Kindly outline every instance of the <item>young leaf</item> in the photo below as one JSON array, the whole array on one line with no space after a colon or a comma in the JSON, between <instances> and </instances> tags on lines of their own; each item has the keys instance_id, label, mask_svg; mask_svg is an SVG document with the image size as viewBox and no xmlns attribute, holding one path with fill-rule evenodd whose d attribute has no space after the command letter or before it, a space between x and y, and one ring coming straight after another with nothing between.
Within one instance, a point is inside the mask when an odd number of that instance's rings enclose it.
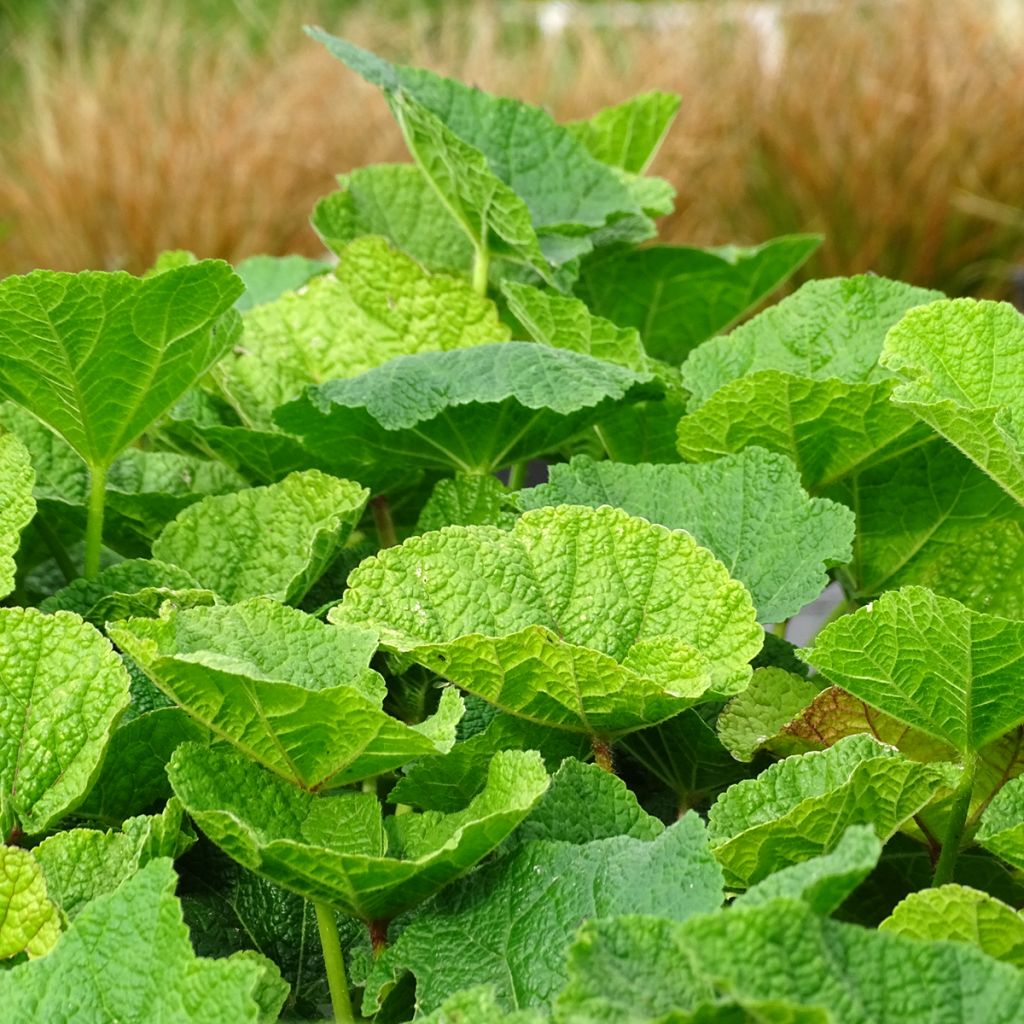
<instances>
[{"instance_id":1,"label":"young leaf","mask_svg":"<svg viewBox=\"0 0 1024 1024\"><path fill-rule=\"evenodd\" d=\"M284 603L297 603L331 563L362 514L369 493L357 484L311 470L290 475L278 484L245 490L234 494L207 498L183 512L165 528L153 545L153 557L187 570L202 585L230 603L262 595Z\"/></svg>"},{"instance_id":2,"label":"young leaf","mask_svg":"<svg viewBox=\"0 0 1024 1024\"><path fill-rule=\"evenodd\" d=\"M1024 319L1010 304L964 299L937 302L907 314L888 334L880 363L905 381L894 391L893 400L909 408L955 444L1019 502L1024 505L1024 402L1021 397L1020 379L1024 368Z\"/></svg>"},{"instance_id":3,"label":"young leaf","mask_svg":"<svg viewBox=\"0 0 1024 1024\"><path fill-rule=\"evenodd\" d=\"M316 260L298 255L277 256L265 255L256 255L244 259L236 265L235 270L245 286L245 291L235 303L235 308L243 313L253 308L275 300L285 293L297 290L319 275L326 273L331 269L331 265L321 260Z\"/></svg>"},{"instance_id":4,"label":"young leaf","mask_svg":"<svg viewBox=\"0 0 1024 1024\"><path fill-rule=\"evenodd\" d=\"M392 841L397 856L390 856L379 805L374 797L352 792L334 796L313 796L240 757L186 744L176 750L168 770L174 789L199 827L235 860L278 885L365 921L386 920L421 902L463 874L501 843L530 811L549 785L540 757L534 752L500 752L491 760L486 786L464 811L445 816L434 813L401 815L393 819L397 832Z\"/></svg>"},{"instance_id":5,"label":"young leaf","mask_svg":"<svg viewBox=\"0 0 1024 1024\"><path fill-rule=\"evenodd\" d=\"M50 898L42 869L32 852L13 846L0 845L0 946L0 974L3 974L1 962L24 952L30 958L42 956L50 951L60 935L61 926L58 908Z\"/></svg>"},{"instance_id":6,"label":"young leaf","mask_svg":"<svg viewBox=\"0 0 1024 1024\"><path fill-rule=\"evenodd\" d=\"M549 468L549 483L521 492L519 501L528 509L558 504L611 505L674 530L688 530L700 544L711 550L752 594L760 622L778 622L790 617L819 595L827 582L826 567L849 561L854 530L854 515L846 508L824 499L809 499L801 487L798 471L788 459L753 447L737 455L702 465L624 465L577 456L568 464L557 464Z\"/></svg>"},{"instance_id":7,"label":"young leaf","mask_svg":"<svg viewBox=\"0 0 1024 1024\"><path fill-rule=\"evenodd\" d=\"M731 325L788 278L820 246L820 236L784 236L753 248L700 249L688 247L656 246L633 250L610 249L586 261L576 292L593 312L621 326L639 329L647 354L677 365L699 344Z\"/></svg>"},{"instance_id":8,"label":"young leaf","mask_svg":"<svg viewBox=\"0 0 1024 1024\"><path fill-rule=\"evenodd\" d=\"M37 416L67 441L89 467L104 469L223 355L238 335L239 319L231 309L243 286L226 262L208 260L142 279L123 273L84 272L76 275L39 270L25 276L11 276L0 282L0 391Z\"/></svg>"},{"instance_id":9,"label":"young leaf","mask_svg":"<svg viewBox=\"0 0 1024 1024\"><path fill-rule=\"evenodd\" d=\"M459 890L451 890L418 914L376 963L366 985L364 1012L373 1012L384 988L408 970L417 977L417 1005L428 1011L438 1007L449 993L480 984L493 984L499 1004L506 1009L550 1005L565 980L565 952L578 926L587 919L627 913L660 914L677 922L718 909L722 898L722 876L710 853L702 821L691 812L652 840L618 836L582 844L535 841L473 874Z\"/></svg>"},{"instance_id":10,"label":"young leaf","mask_svg":"<svg viewBox=\"0 0 1024 1024\"><path fill-rule=\"evenodd\" d=\"M879 925L879 930L925 941L946 940L974 945L990 956L1020 968L1024 966L1024 918L1011 907L986 893L961 885L950 884L913 893L901 902L889 917Z\"/></svg>"},{"instance_id":11,"label":"young leaf","mask_svg":"<svg viewBox=\"0 0 1024 1024\"><path fill-rule=\"evenodd\" d=\"M261 1024L264 1019L256 994L270 983L276 996L275 1015L287 994L286 987L271 985L276 971L266 962L237 959L215 961L198 958L193 954L174 889L176 882L170 859L157 859L145 867L114 892L98 898L80 913L49 956L0 972L0 1000L8 1024L75 1021L84 1024L107 1024L111 1019L134 1024L157 1020L171 1024L215 1024L227 1021L239 1024Z\"/></svg>"},{"instance_id":12,"label":"young leaf","mask_svg":"<svg viewBox=\"0 0 1024 1024\"><path fill-rule=\"evenodd\" d=\"M21 531L30 523L36 513L36 505L32 493L35 478L28 451L14 434L0 432L0 598L5 597L14 589L15 569L14 556L19 549Z\"/></svg>"},{"instance_id":13,"label":"young leaf","mask_svg":"<svg viewBox=\"0 0 1024 1024\"><path fill-rule=\"evenodd\" d=\"M211 732L283 778L310 790L353 782L392 770L415 758L451 749L463 705L455 692L445 694L438 715L413 728L383 712L384 681L367 667L378 641L374 633L353 627L331 627L304 613L261 598L235 605L172 612L158 620L142 619L110 625L110 635L172 699Z\"/></svg>"},{"instance_id":14,"label":"young leaf","mask_svg":"<svg viewBox=\"0 0 1024 1024\"><path fill-rule=\"evenodd\" d=\"M485 473L550 452L601 419L614 405L656 396L661 390L651 377L582 354L525 342L506 343L399 357L356 378L332 381L279 408L274 416L279 427L298 436L312 454L335 469L374 488L418 469Z\"/></svg>"},{"instance_id":15,"label":"young leaf","mask_svg":"<svg viewBox=\"0 0 1024 1024\"><path fill-rule=\"evenodd\" d=\"M83 799L98 771L113 725L128 703L129 678L120 659L104 636L70 612L45 615L34 608L0 608L0 834L5 836L16 822L30 835L44 831Z\"/></svg>"},{"instance_id":16,"label":"young leaf","mask_svg":"<svg viewBox=\"0 0 1024 1024\"><path fill-rule=\"evenodd\" d=\"M487 527L454 527L413 539L365 561L352 575L342 603L330 612L332 621L361 623L379 630L383 647L404 653L503 709L540 723L599 736L615 736L660 721L701 698L711 688L724 692L741 690L750 676L748 661L760 647L762 638L748 594L712 555L681 530L673 532L615 510L563 506L526 512L509 532Z\"/></svg>"},{"instance_id":17,"label":"young leaf","mask_svg":"<svg viewBox=\"0 0 1024 1024\"><path fill-rule=\"evenodd\" d=\"M727 882L734 887L747 887L786 866L829 852L846 826L870 824L881 838L887 839L903 824L956 779L952 766L914 763L865 734L842 739L828 750L789 757L771 766L757 778L738 783L719 798L708 813L709 834L713 848L726 873Z\"/></svg>"},{"instance_id":18,"label":"young leaf","mask_svg":"<svg viewBox=\"0 0 1024 1024\"><path fill-rule=\"evenodd\" d=\"M1019 776L1004 785L983 813L975 838L978 843L1015 867L1024 870L1024 776Z\"/></svg>"},{"instance_id":19,"label":"young leaf","mask_svg":"<svg viewBox=\"0 0 1024 1024\"><path fill-rule=\"evenodd\" d=\"M817 635L814 646L803 653L806 660L845 690L893 717L955 747L966 758L1024 721L1024 711L1016 688L1024 658L1024 622L1015 622L975 612L951 599L939 597L922 588L910 587L884 595L870 606L834 622Z\"/></svg>"},{"instance_id":20,"label":"young leaf","mask_svg":"<svg viewBox=\"0 0 1024 1024\"><path fill-rule=\"evenodd\" d=\"M437 530L450 525L492 525L507 529L514 525L517 515L515 498L496 477L482 474L460 475L438 481L418 516L415 533L423 533Z\"/></svg>"},{"instance_id":21,"label":"young leaf","mask_svg":"<svg viewBox=\"0 0 1024 1024\"><path fill-rule=\"evenodd\" d=\"M601 162L633 174L643 174L648 168L678 112L681 100L677 94L652 91L635 96L620 104L603 109L588 119L568 123L565 127Z\"/></svg>"}]
</instances>

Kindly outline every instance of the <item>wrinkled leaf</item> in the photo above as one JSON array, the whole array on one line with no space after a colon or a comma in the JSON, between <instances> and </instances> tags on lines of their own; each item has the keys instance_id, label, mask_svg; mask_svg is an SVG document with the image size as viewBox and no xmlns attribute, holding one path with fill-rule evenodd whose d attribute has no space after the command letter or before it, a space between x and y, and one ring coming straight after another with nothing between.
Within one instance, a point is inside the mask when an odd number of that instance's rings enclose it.
<instances>
[{"instance_id":1,"label":"wrinkled leaf","mask_svg":"<svg viewBox=\"0 0 1024 1024\"><path fill-rule=\"evenodd\" d=\"M330 264L298 255L277 256L269 255L255 255L240 261L234 269L246 288L234 305L241 313L275 300L285 293L299 289L312 279L330 270Z\"/></svg>"},{"instance_id":2,"label":"wrinkled leaf","mask_svg":"<svg viewBox=\"0 0 1024 1024\"><path fill-rule=\"evenodd\" d=\"M60 936L61 926L58 908L50 898L41 866L31 852L16 847L0 845L0 942L0 962L22 953L33 959L48 953Z\"/></svg>"},{"instance_id":3,"label":"wrinkled leaf","mask_svg":"<svg viewBox=\"0 0 1024 1024\"><path fill-rule=\"evenodd\" d=\"M640 174L645 172L667 133L680 107L681 97L671 93L652 91L635 96L624 102L604 109L587 119L568 123L566 127L598 160L631 173Z\"/></svg>"},{"instance_id":4,"label":"wrinkled leaf","mask_svg":"<svg viewBox=\"0 0 1024 1024\"><path fill-rule=\"evenodd\" d=\"M19 548L21 532L31 521L35 514L36 506L32 494L35 477L28 452L16 435L0 432L0 598L5 597L14 589L15 569L14 556Z\"/></svg>"}]
</instances>

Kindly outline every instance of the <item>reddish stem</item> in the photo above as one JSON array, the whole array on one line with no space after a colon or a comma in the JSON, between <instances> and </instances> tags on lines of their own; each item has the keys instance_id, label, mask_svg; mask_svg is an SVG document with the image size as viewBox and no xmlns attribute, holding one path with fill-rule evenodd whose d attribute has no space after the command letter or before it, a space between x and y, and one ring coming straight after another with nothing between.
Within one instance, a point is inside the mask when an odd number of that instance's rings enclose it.
<instances>
[{"instance_id":1,"label":"reddish stem","mask_svg":"<svg viewBox=\"0 0 1024 1024\"><path fill-rule=\"evenodd\" d=\"M368 922L368 928L373 954L375 958L380 956L387 946L387 937L389 924L389 920L378 919Z\"/></svg>"},{"instance_id":2,"label":"reddish stem","mask_svg":"<svg viewBox=\"0 0 1024 1024\"><path fill-rule=\"evenodd\" d=\"M612 746L610 742L598 736L594 736L591 740L591 744L595 763L602 769L610 773L615 774L614 762Z\"/></svg>"}]
</instances>

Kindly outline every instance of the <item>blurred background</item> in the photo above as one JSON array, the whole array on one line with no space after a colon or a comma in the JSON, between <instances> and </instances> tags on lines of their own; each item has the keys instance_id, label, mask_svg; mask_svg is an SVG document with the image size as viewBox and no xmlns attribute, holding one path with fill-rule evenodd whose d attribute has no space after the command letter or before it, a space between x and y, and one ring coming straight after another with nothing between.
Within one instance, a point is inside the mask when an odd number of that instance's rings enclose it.
<instances>
[{"instance_id":1,"label":"blurred background","mask_svg":"<svg viewBox=\"0 0 1024 1024\"><path fill-rule=\"evenodd\" d=\"M827 240L802 277L872 271L953 293L1022 299L1024 266L1024 0L380 0L176 0L0 0L0 275L36 268L144 270L165 249L181 248L234 261L255 253L321 253L307 220L315 199L333 188L335 175L367 163L405 159L404 148L381 97L301 33L302 24L317 23L390 57L544 105L560 119L579 118L645 89L679 92L683 108L651 172L670 178L678 191L675 213L662 222L662 240L680 244L756 243L794 231L821 231Z\"/></svg>"}]
</instances>

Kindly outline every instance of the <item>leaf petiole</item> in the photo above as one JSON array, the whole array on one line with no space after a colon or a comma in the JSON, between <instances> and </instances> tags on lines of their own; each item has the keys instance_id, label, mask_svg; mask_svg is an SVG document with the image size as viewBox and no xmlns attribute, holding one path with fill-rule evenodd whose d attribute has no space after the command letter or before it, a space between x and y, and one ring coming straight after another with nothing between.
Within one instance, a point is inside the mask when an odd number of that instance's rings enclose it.
<instances>
[{"instance_id":1,"label":"leaf petiole","mask_svg":"<svg viewBox=\"0 0 1024 1024\"><path fill-rule=\"evenodd\" d=\"M88 504L85 543L84 574L86 578L95 577L99 572L102 547L103 526L105 506L107 466L90 466L90 491Z\"/></svg>"},{"instance_id":2,"label":"leaf petiole","mask_svg":"<svg viewBox=\"0 0 1024 1024\"><path fill-rule=\"evenodd\" d=\"M977 754L973 753L966 757L962 776L954 792L947 829L943 839L941 851L935 870L932 885L936 887L952 882L955 867L964 833L979 760Z\"/></svg>"},{"instance_id":3,"label":"leaf petiole","mask_svg":"<svg viewBox=\"0 0 1024 1024\"><path fill-rule=\"evenodd\" d=\"M324 903L318 901L314 903L334 1017L336 1024L355 1024L337 925L332 910Z\"/></svg>"}]
</instances>

